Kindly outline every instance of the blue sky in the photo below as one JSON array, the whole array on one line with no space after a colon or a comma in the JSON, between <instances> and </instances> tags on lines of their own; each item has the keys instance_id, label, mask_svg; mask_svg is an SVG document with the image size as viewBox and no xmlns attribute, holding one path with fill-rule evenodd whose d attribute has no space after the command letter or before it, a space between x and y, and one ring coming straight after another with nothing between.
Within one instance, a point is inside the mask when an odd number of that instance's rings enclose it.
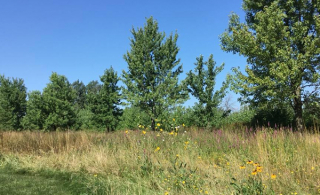
<instances>
[{"instance_id":1,"label":"blue sky","mask_svg":"<svg viewBox=\"0 0 320 195\"><path fill-rule=\"evenodd\" d=\"M96 0L89 1L81 0L72 0L68 1L56 0L0 0L0 73L8 77L23 78L28 91L42 90L46 85L52 72L65 75L71 83L78 79L86 84L93 80L98 80L105 70L111 66L120 74L127 69L127 65L122 56L130 49L130 29L144 26L147 17L153 16L158 22L160 30L169 34L176 31L179 35L178 44L180 51L178 55L181 60L184 72L180 79L185 78L185 73L193 69L196 58L201 54L207 59L211 53L218 65L225 62L225 70L217 77L217 89L225 78L226 74L231 72L231 68L236 66L245 67L246 62L243 57L223 52L220 47L219 35L223 33L228 26L228 16L233 12L238 13L244 22L244 13L241 7L242 1L238 0L218 1L207 0L191 1L181 0L143 1L122 0L112 1L106 0L102 1ZM186 104L191 106L196 99L192 98ZM231 94L234 103L238 95Z\"/></svg>"}]
</instances>

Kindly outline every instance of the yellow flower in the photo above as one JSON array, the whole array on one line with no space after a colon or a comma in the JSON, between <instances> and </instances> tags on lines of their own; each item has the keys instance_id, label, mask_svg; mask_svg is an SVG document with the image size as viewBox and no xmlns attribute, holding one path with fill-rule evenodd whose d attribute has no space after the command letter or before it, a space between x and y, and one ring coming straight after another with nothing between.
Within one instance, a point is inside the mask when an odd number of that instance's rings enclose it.
<instances>
[{"instance_id":1,"label":"yellow flower","mask_svg":"<svg viewBox=\"0 0 320 195\"><path fill-rule=\"evenodd\" d=\"M137 127L141 128L143 126L140 125Z\"/></svg>"},{"instance_id":2,"label":"yellow flower","mask_svg":"<svg viewBox=\"0 0 320 195\"><path fill-rule=\"evenodd\" d=\"M208 191L203 192L206 194L209 194Z\"/></svg>"},{"instance_id":3,"label":"yellow flower","mask_svg":"<svg viewBox=\"0 0 320 195\"><path fill-rule=\"evenodd\" d=\"M166 192L163 194L168 195L169 195L169 192Z\"/></svg>"},{"instance_id":4,"label":"yellow flower","mask_svg":"<svg viewBox=\"0 0 320 195\"><path fill-rule=\"evenodd\" d=\"M173 118L173 121L175 121L175 118Z\"/></svg>"},{"instance_id":5,"label":"yellow flower","mask_svg":"<svg viewBox=\"0 0 320 195\"><path fill-rule=\"evenodd\" d=\"M162 130L164 129L160 128L160 132L164 131Z\"/></svg>"},{"instance_id":6,"label":"yellow flower","mask_svg":"<svg viewBox=\"0 0 320 195\"><path fill-rule=\"evenodd\" d=\"M179 154L177 154L176 157L179 158Z\"/></svg>"},{"instance_id":7,"label":"yellow flower","mask_svg":"<svg viewBox=\"0 0 320 195\"><path fill-rule=\"evenodd\" d=\"M201 156L198 156L198 159L201 159Z\"/></svg>"},{"instance_id":8,"label":"yellow flower","mask_svg":"<svg viewBox=\"0 0 320 195\"><path fill-rule=\"evenodd\" d=\"M158 128L160 125L160 123L157 123Z\"/></svg>"},{"instance_id":9,"label":"yellow flower","mask_svg":"<svg viewBox=\"0 0 320 195\"><path fill-rule=\"evenodd\" d=\"M274 174L272 174L271 177L271 179L276 179L277 176Z\"/></svg>"},{"instance_id":10,"label":"yellow flower","mask_svg":"<svg viewBox=\"0 0 320 195\"><path fill-rule=\"evenodd\" d=\"M156 152L160 150L160 147L158 147L155 149L155 153Z\"/></svg>"},{"instance_id":11,"label":"yellow flower","mask_svg":"<svg viewBox=\"0 0 320 195\"><path fill-rule=\"evenodd\" d=\"M185 124L183 122L182 126L185 127Z\"/></svg>"},{"instance_id":12,"label":"yellow flower","mask_svg":"<svg viewBox=\"0 0 320 195\"><path fill-rule=\"evenodd\" d=\"M159 137L161 135L159 133L155 136Z\"/></svg>"},{"instance_id":13,"label":"yellow flower","mask_svg":"<svg viewBox=\"0 0 320 195\"><path fill-rule=\"evenodd\" d=\"M142 131L142 135L143 133L145 136L146 132L147 131Z\"/></svg>"},{"instance_id":14,"label":"yellow flower","mask_svg":"<svg viewBox=\"0 0 320 195\"><path fill-rule=\"evenodd\" d=\"M253 161L249 160L248 162L247 160L247 164L253 164Z\"/></svg>"},{"instance_id":15,"label":"yellow flower","mask_svg":"<svg viewBox=\"0 0 320 195\"><path fill-rule=\"evenodd\" d=\"M125 132L127 135L129 131L127 130Z\"/></svg>"},{"instance_id":16,"label":"yellow flower","mask_svg":"<svg viewBox=\"0 0 320 195\"><path fill-rule=\"evenodd\" d=\"M258 171L256 172L262 172L263 167L262 166L258 166L256 170Z\"/></svg>"},{"instance_id":17,"label":"yellow flower","mask_svg":"<svg viewBox=\"0 0 320 195\"><path fill-rule=\"evenodd\" d=\"M257 170L255 170L250 174L255 175L257 174Z\"/></svg>"},{"instance_id":18,"label":"yellow flower","mask_svg":"<svg viewBox=\"0 0 320 195\"><path fill-rule=\"evenodd\" d=\"M188 145L189 143L189 141L186 141L185 144Z\"/></svg>"},{"instance_id":19,"label":"yellow flower","mask_svg":"<svg viewBox=\"0 0 320 195\"><path fill-rule=\"evenodd\" d=\"M240 169L245 169L247 167L244 166L240 166Z\"/></svg>"},{"instance_id":20,"label":"yellow flower","mask_svg":"<svg viewBox=\"0 0 320 195\"><path fill-rule=\"evenodd\" d=\"M185 181L182 181L183 184L185 184Z\"/></svg>"},{"instance_id":21,"label":"yellow flower","mask_svg":"<svg viewBox=\"0 0 320 195\"><path fill-rule=\"evenodd\" d=\"M97 174L94 174L94 177L97 177Z\"/></svg>"},{"instance_id":22,"label":"yellow flower","mask_svg":"<svg viewBox=\"0 0 320 195\"><path fill-rule=\"evenodd\" d=\"M173 135L174 135L174 132L172 131L168 134Z\"/></svg>"}]
</instances>

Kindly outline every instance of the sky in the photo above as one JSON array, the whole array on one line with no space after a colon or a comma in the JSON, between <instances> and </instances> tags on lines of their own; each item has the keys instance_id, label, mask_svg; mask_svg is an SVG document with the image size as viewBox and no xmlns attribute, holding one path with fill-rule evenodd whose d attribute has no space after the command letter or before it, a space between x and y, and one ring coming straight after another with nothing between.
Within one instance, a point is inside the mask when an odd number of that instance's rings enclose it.
<instances>
[{"instance_id":1,"label":"sky","mask_svg":"<svg viewBox=\"0 0 320 195\"><path fill-rule=\"evenodd\" d=\"M123 70L127 70L127 64L123 58L124 54L130 50L131 29L145 26L146 18L152 16L159 23L159 31L164 32L168 35L176 32L179 36L177 43L180 49L178 56L181 60L184 72L179 79L185 78L186 73L195 68L196 57L203 55L206 61L211 53L218 66L225 62L225 68L218 76L216 82L216 89L220 88L221 84L225 79L227 74L231 72L232 67L240 67L244 70L246 59L236 54L228 53L221 50L219 37L228 27L229 15L233 12L237 13L244 23L244 12L241 7L243 2L239 0L218 1L208 0L191 1L177 0L145 1L119 0L114 1L106 0L67 0L0 0L0 74L6 77L22 78L29 92L33 90L43 90L49 81L50 75L54 72L66 76L71 83L79 79L86 85L93 80L99 80L99 76L103 75L104 71L112 66L120 76ZM238 95L231 93L230 97L235 107L240 107L236 100ZM197 99L192 97L187 101L186 106L192 106Z\"/></svg>"}]
</instances>

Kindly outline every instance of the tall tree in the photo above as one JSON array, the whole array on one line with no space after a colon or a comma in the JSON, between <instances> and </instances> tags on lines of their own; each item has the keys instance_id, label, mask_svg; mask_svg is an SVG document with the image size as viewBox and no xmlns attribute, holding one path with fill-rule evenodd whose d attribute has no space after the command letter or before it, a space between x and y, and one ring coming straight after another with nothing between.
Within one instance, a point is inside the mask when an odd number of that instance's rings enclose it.
<instances>
[{"instance_id":1,"label":"tall tree","mask_svg":"<svg viewBox=\"0 0 320 195\"><path fill-rule=\"evenodd\" d=\"M0 129L5 130L16 130L21 128L21 121L26 111L26 88L22 79L12 78L13 79L7 78L6 79L4 75L0 75Z\"/></svg>"},{"instance_id":2,"label":"tall tree","mask_svg":"<svg viewBox=\"0 0 320 195\"><path fill-rule=\"evenodd\" d=\"M229 52L239 53L247 58L248 65L246 69L246 74L241 73L238 69L234 69L235 74L234 77L237 91L241 93L245 101L259 106L271 104L280 106L286 103L291 105L295 113L294 122L296 129L303 130L303 123L302 116L304 99L308 98L307 96L319 90L320 82L320 18L319 14L320 6L320 1L302 0L282 0L278 1L272 0L244 0L243 7L247 15L246 19L247 23L240 23L239 18L235 13L231 16L228 30L221 37L222 49Z\"/></svg>"},{"instance_id":3,"label":"tall tree","mask_svg":"<svg viewBox=\"0 0 320 195\"><path fill-rule=\"evenodd\" d=\"M86 100L86 87L83 83L83 82L78 80L72 83L72 87L75 91L76 96L74 104L75 109L78 111L85 108Z\"/></svg>"},{"instance_id":4,"label":"tall tree","mask_svg":"<svg viewBox=\"0 0 320 195\"><path fill-rule=\"evenodd\" d=\"M124 98L134 106L139 107L149 115L151 119L151 125L152 129L155 129L155 121L165 112L177 104L184 102L187 98L188 94L182 85L178 83L178 76L182 71L182 65L179 65L181 60L176 58L179 50L177 44L178 34L171 35L165 39L165 32L159 32L158 23L151 17L150 17L143 28L132 29L131 50L123 57L128 64L128 71L123 71L123 81L126 87L123 90Z\"/></svg>"},{"instance_id":5,"label":"tall tree","mask_svg":"<svg viewBox=\"0 0 320 195\"><path fill-rule=\"evenodd\" d=\"M38 130L43 129L44 122L46 117L45 114L42 95L40 91L32 91L29 93L28 94L27 109L26 114L22 121L22 125L24 129L33 130Z\"/></svg>"},{"instance_id":6,"label":"tall tree","mask_svg":"<svg viewBox=\"0 0 320 195\"><path fill-rule=\"evenodd\" d=\"M212 122L217 112L218 107L222 101L226 94L226 90L228 86L228 82L223 82L222 87L218 90L214 91L215 85L216 76L224 69L224 63L220 66L216 66L216 62L213 59L213 55L210 55L208 61L204 62L203 57L202 55L196 59L197 61L195 64L196 66L194 71L190 71L187 75L186 84L187 82L189 92L195 97L199 100L199 104L197 106L198 116L200 120L198 125L206 126L209 125L211 120Z\"/></svg>"},{"instance_id":7,"label":"tall tree","mask_svg":"<svg viewBox=\"0 0 320 195\"><path fill-rule=\"evenodd\" d=\"M58 75L57 73L53 73L50 77L50 81L47 85L43 92L44 107L45 113L46 118L44 124L44 128L48 130L67 129L73 125L75 121L75 114L73 104L75 97L75 91L73 90L71 85L66 77L62 75Z\"/></svg>"},{"instance_id":8,"label":"tall tree","mask_svg":"<svg viewBox=\"0 0 320 195\"><path fill-rule=\"evenodd\" d=\"M93 115L92 119L95 126L99 129L106 129L107 131L111 131L115 130L119 122L122 112L122 110L118 107L121 103L120 98L121 94L120 93L120 88L117 84L119 80L119 77L112 67L109 69L105 70L104 75L100 77L102 84L99 90L98 83L92 83L91 82L92 86L97 86L91 88L92 90L89 95L89 107Z\"/></svg>"}]
</instances>

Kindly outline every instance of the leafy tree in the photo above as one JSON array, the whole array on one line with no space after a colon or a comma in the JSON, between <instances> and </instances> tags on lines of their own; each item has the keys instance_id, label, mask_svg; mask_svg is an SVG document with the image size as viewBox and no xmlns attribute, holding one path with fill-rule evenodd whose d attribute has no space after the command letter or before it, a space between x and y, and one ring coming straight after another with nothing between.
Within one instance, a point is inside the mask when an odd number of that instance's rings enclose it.
<instances>
[{"instance_id":1,"label":"leafy tree","mask_svg":"<svg viewBox=\"0 0 320 195\"><path fill-rule=\"evenodd\" d=\"M43 91L44 109L46 118L44 124L44 129L50 130L65 129L71 128L75 121L75 114L73 106L73 103L75 99L75 91L73 90L71 85L66 77L62 75L58 75L57 73L53 73L50 77L50 83L48 83L46 87Z\"/></svg>"},{"instance_id":2,"label":"leafy tree","mask_svg":"<svg viewBox=\"0 0 320 195\"><path fill-rule=\"evenodd\" d=\"M111 68L104 71L104 75L100 77L102 83L101 87L99 91L94 91L99 88L97 83L92 83L93 88L88 89L94 89L92 93L90 92L89 96L89 100L90 104L89 105L90 109L93 114L93 118L92 119L95 126L100 129L107 129L107 131L111 131L116 129L119 122L120 117L123 111L118 107L121 104L120 99L120 88L117 84L119 80L119 78L111 66Z\"/></svg>"},{"instance_id":3,"label":"leafy tree","mask_svg":"<svg viewBox=\"0 0 320 195\"><path fill-rule=\"evenodd\" d=\"M151 126L154 131L156 120L162 116L162 113L167 111L177 104L184 102L188 95L184 89L183 85L178 83L178 76L182 71L182 65L179 65L180 61L177 57L179 49L176 43L178 38L177 34L171 35L165 39L165 33L159 32L158 24L151 16L143 28L132 29L131 50L123 57L128 64L128 72L123 71L123 81L126 87L123 90L124 98L133 105L138 107L147 113L151 118Z\"/></svg>"},{"instance_id":4,"label":"leafy tree","mask_svg":"<svg viewBox=\"0 0 320 195\"><path fill-rule=\"evenodd\" d=\"M78 80L72 83L72 87L75 91L76 92L76 96L74 104L76 110L78 111L85 108L86 100L86 87L83 83L83 82Z\"/></svg>"},{"instance_id":5,"label":"leafy tree","mask_svg":"<svg viewBox=\"0 0 320 195\"><path fill-rule=\"evenodd\" d=\"M143 111L140 108L132 106L131 107L127 107L123 110L123 114L121 117L120 123L119 126L120 129L137 129L139 125L149 124L147 123L150 121L150 117Z\"/></svg>"},{"instance_id":6,"label":"leafy tree","mask_svg":"<svg viewBox=\"0 0 320 195\"><path fill-rule=\"evenodd\" d=\"M0 75L0 129L7 130L16 130L21 128L21 121L26 111L26 88L22 79L12 78L13 79L7 78L6 79L4 75Z\"/></svg>"},{"instance_id":7,"label":"leafy tree","mask_svg":"<svg viewBox=\"0 0 320 195\"><path fill-rule=\"evenodd\" d=\"M46 117L44 112L43 99L42 95L40 91L33 91L28 94L27 109L26 114L27 115L23 118L22 123L24 129L33 130L38 130L43 129L44 122Z\"/></svg>"},{"instance_id":8,"label":"leafy tree","mask_svg":"<svg viewBox=\"0 0 320 195\"><path fill-rule=\"evenodd\" d=\"M243 102L248 102L255 106L264 107L276 103L284 107L288 104L293 108L295 114L294 119L295 127L299 130L303 130L303 104L304 98L308 91L316 91L320 84L320 77L319 73L320 67L320 14L319 16L320 5L319 1L300 0L302 1L290 0L271 1L269 0L244 0L243 7L247 15L246 19L247 23L240 23L239 18L235 13L231 16L228 30L221 37L222 49L229 52L239 53L247 58L248 65L246 69L246 74L241 73L238 69L234 69L235 90L241 93Z\"/></svg>"},{"instance_id":9,"label":"leafy tree","mask_svg":"<svg viewBox=\"0 0 320 195\"><path fill-rule=\"evenodd\" d=\"M201 127L208 126L212 126L213 124L214 118L219 118L218 113L218 107L222 101L226 94L226 90L228 86L228 82L223 82L222 87L218 90L214 92L215 82L216 76L224 69L224 63L220 66L216 66L216 62L213 59L213 55L210 55L208 61L204 62L203 57L202 55L197 58L197 62L195 63L196 67L194 71L190 71L187 75L186 84L187 82L189 92L199 100L199 103L195 105L194 110L196 113L198 119L196 124Z\"/></svg>"}]
</instances>

